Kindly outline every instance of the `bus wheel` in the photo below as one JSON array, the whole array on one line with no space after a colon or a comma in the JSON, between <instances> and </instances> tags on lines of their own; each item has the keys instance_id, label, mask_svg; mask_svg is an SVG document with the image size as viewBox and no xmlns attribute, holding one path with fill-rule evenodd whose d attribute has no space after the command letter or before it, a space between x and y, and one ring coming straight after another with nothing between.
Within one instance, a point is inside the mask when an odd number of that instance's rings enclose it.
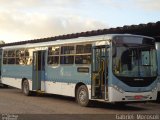
<instances>
[{"instance_id":1,"label":"bus wheel","mask_svg":"<svg viewBox=\"0 0 160 120\"><path fill-rule=\"evenodd\" d=\"M28 80L24 80L22 84L22 92L27 96L29 96L30 95L29 86Z\"/></svg>"},{"instance_id":2,"label":"bus wheel","mask_svg":"<svg viewBox=\"0 0 160 120\"><path fill-rule=\"evenodd\" d=\"M3 84L0 85L4 88L8 88L10 86Z\"/></svg>"},{"instance_id":3,"label":"bus wheel","mask_svg":"<svg viewBox=\"0 0 160 120\"><path fill-rule=\"evenodd\" d=\"M157 98L156 102L159 103L160 103L160 92L159 93L158 91Z\"/></svg>"},{"instance_id":4,"label":"bus wheel","mask_svg":"<svg viewBox=\"0 0 160 120\"><path fill-rule=\"evenodd\" d=\"M89 105L89 97L87 87L85 85L81 85L77 90L76 95L76 101L79 103L77 104L81 104L80 105L85 107Z\"/></svg>"}]
</instances>

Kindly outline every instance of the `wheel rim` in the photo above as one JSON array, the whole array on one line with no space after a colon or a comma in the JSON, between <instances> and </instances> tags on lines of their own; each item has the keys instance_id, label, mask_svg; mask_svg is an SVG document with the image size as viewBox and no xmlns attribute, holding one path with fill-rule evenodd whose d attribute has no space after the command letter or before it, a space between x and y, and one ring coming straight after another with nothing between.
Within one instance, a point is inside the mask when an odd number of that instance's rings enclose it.
<instances>
[{"instance_id":1,"label":"wheel rim","mask_svg":"<svg viewBox=\"0 0 160 120\"><path fill-rule=\"evenodd\" d=\"M79 94L79 99L80 103L85 103L87 98L87 92L83 89L82 89Z\"/></svg>"}]
</instances>

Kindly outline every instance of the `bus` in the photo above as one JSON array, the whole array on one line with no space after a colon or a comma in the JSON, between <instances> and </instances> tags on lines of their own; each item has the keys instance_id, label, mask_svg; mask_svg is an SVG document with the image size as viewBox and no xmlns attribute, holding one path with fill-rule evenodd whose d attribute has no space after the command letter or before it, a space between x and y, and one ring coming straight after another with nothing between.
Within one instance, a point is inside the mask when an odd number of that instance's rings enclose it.
<instances>
[{"instance_id":1,"label":"bus","mask_svg":"<svg viewBox=\"0 0 160 120\"><path fill-rule=\"evenodd\" d=\"M156 54L155 41L153 38L144 36L127 34L106 34L104 35L100 35L84 37L70 38L53 40L44 41L41 39L37 42L35 39L35 43L26 42L20 42L1 46L0 54L1 56L0 60L1 62L1 83L7 85L17 88L22 89L22 92L26 95L30 95L34 91L52 94L75 97L77 102L82 106L88 106L91 100L108 102L115 103L122 102L126 102L145 101L156 100L157 96L157 85L158 81L157 76L157 61Z\"/></svg>"}]
</instances>

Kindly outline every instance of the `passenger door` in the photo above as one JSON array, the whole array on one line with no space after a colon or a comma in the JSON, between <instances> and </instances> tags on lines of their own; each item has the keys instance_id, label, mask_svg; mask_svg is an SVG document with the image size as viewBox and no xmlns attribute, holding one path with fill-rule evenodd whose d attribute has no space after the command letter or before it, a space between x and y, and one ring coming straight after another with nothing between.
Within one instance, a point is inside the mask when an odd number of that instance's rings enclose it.
<instances>
[{"instance_id":1,"label":"passenger door","mask_svg":"<svg viewBox=\"0 0 160 120\"><path fill-rule=\"evenodd\" d=\"M45 87L44 89L45 85L44 86L45 78L45 57L46 51L42 50L44 51L37 51L33 52L33 65L32 80L32 90L37 90L44 91Z\"/></svg>"},{"instance_id":2,"label":"passenger door","mask_svg":"<svg viewBox=\"0 0 160 120\"><path fill-rule=\"evenodd\" d=\"M107 52L108 46L94 46L92 49L92 73L91 73L92 75L91 80L92 78L91 86L91 90L92 88L91 92L93 100L94 99L107 99L108 97L108 50Z\"/></svg>"}]
</instances>

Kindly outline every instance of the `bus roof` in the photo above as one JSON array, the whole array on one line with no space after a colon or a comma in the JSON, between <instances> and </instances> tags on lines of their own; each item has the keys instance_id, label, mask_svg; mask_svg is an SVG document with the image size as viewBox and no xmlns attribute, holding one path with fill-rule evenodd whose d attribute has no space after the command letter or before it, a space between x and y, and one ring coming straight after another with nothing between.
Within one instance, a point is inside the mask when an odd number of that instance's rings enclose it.
<instances>
[{"instance_id":1,"label":"bus roof","mask_svg":"<svg viewBox=\"0 0 160 120\"><path fill-rule=\"evenodd\" d=\"M104 35L91 36L87 37L81 37L69 39L59 39L51 41L51 39L50 41L51 37L47 42L47 40L45 41L41 40L41 42L39 39L39 42L31 43L33 42L23 42L20 44L6 45L5 44L0 47L3 49L13 49L13 45L15 49L16 48L23 48L36 47L40 47L54 45L70 44L74 43L72 44L77 43L92 42L96 41L111 40L116 36L129 36L140 37L144 37L152 39L154 38L139 35L125 34L106 34Z\"/></svg>"}]
</instances>

